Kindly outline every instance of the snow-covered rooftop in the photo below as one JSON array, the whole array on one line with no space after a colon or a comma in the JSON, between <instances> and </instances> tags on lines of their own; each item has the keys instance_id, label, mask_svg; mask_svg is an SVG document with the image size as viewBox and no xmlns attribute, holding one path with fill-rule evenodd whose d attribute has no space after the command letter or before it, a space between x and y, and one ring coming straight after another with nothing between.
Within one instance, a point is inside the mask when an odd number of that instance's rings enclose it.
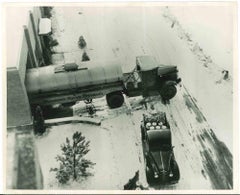
<instances>
[{"instance_id":1,"label":"snow-covered rooftop","mask_svg":"<svg viewBox=\"0 0 240 195\"><path fill-rule=\"evenodd\" d=\"M23 27L24 25L28 25L29 21L29 11L33 9L33 7L12 6L7 6L6 9L5 18L6 18L5 22L6 26L6 36L7 56L7 67L19 67L19 64L20 54L23 38L24 32Z\"/></svg>"}]
</instances>

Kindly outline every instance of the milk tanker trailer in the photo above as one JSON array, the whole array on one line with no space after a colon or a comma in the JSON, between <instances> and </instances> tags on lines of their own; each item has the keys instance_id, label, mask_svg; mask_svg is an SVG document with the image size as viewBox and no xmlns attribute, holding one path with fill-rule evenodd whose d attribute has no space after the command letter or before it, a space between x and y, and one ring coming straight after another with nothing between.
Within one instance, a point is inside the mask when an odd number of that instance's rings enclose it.
<instances>
[{"instance_id":1,"label":"milk tanker trailer","mask_svg":"<svg viewBox=\"0 0 240 195\"><path fill-rule=\"evenodd\" d=\"M182 80L178 77L178 71L176 66L168 65L162 65L156 62L154 58L150 56L140 56L136 58L136 66L132 72L127 73L123 73L120 62L114 61L105 61L99 62L89 61L78 64L72 63L60 65L52 65L38 68L28 69L25 83L30 103L33 107L37 105L44 106L59 104L74 104L76 101L92 99L102 97L106 95L106 99L107 103L110 108L116 108L122 106L124 100L123 93L130 97L142 95L144 97L160 94L163 99L168 100L174 97L177 91L175 86Z\"/></svg>"}]
</instances>

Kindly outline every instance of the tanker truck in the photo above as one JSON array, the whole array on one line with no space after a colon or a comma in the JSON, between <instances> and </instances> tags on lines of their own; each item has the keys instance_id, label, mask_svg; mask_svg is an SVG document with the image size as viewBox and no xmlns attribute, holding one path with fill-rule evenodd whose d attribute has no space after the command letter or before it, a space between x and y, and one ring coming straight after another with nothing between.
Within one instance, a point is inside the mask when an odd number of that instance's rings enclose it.
<instances>
[{"instance_id":1,"label":"tanker truck","mask_svg":"<svg viewBox=\"0 0 240 195\"><path fill-rule=\"evenodd\" d=\"M107 105L111 108L116 108L122 106L124 99L123 93L130 97L142 95L144 97L155 95L160 95L164 100L168 100L174 97L177 91L176 86L181 80L178 76L178 71L176 66L159 64L152 56L140 56L136 58L136 65L133 72L123 73L121 65L118 61L105 61L97 62L91 61L83 62L80 64L70 63L59 65L52 65L38 68L28 69L25 82L30 104L35 105L45 106L57 104L63 104L74 103L81 100L87 100L106 96Z\"/></svg>"}]
</instances>

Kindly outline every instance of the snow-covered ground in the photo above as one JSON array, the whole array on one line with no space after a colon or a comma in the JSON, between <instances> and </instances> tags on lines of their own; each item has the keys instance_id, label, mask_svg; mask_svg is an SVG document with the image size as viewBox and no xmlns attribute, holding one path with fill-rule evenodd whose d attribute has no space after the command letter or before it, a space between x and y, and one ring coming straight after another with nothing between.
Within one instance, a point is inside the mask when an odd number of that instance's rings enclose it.
<instances>
[{"instance_id":1,"label":"snow-covered ground","mask_svg":"<svg viewBox=\"0 0 240 195\"><path fill-rule=\"evenodd\" d=\"M208 6L204 5L200 6L184 6L180 8L172 6L169 8L171 12L178 20L183 27L191 36L194 41L198 42L203 49L206 54L210 55L213 60L219 68L224 68L230 71L231 75L233 72L233 49L234 43L233 41L235 37L233 32L236 27L236 22L234 22L233 18L236 14L236 10L232 9L234 8L229 6L232 4L224 4L227 6Z\"/></svg>"},{"instance_id":2,"label":"snow-covered ground","mask_svg":"<svg viewBox=\"0 0 240 195\"><path fill-rule=\"evenodd\" d=\"M161 64L174 64L178 66L184 84L193 96L198 102L200 109L202 109L212 127L216 132L219 138L225 142L232 152L233 118L233 85L230 73L230 81L221 81L221 83L215 83L222 79L222 67L227 68L231 74L233 63L233 57L232 53L233 42L231 38L233 33L233 28L230 23L226 35L214 35L218 38L212 38L213 42L208 39L198 38L203 36L201 29L205 25L210 21L210 25L215 23L214 31L209 28L208 37L214 37L209 33L216 32L221 32L226 23L221 23L223 17L227 21L233 20L233 14L230 14L231 7L217 8L218 7L199 8L198 13L194 13L190 24L190 14L186 14L189 8L191 14L196 10L191 7L170 7L168 12L166 8L160 7L127 7L109 8L69 7L53 9L56 14L53 18L53 27L54 35L60 43L55 49L56 52L66 52L64 55L65 61L73 61L80 62L82 53L77 44L79 36L83 35L87 42L87 52L91 60L112 59L117 58L121 60L125 71L129 71L133 69L135 65L135 58L139 55L153 55ZM170 20L162 16L165 14L172 15L171 9L175 15L180 17L180 27L177 25L172 29ZM206 9L209 13L211 9L213 13L207 17L198 17L202 9ZM204 57L213 54L212 62L208 63L208 67L203 66L205 65ZM192 41L190 42L182 35L189 30ZM220 42L224 44L220 47L214 43ZM225 56L224 60L215 60L219 55L221 59ZM217 19L220 11L224 16ZM198 46L203 49L203 52L198 50ZM182 22L184 24L187 17L186 25L181 26ZM221 12L223 8L226 12Z\"/></svg>"},{"instance_id":3,"label":"snow-covered ground","mask_svg":"<svg viewBox=\"0 0 240 195\"><path fill-rule=\"evenodd\" d=\"M229 41L227 34L221 37L222 43L221 47L214 46L216 41L211 42L210 38L206 39L200 38L201 34L199 29L207 28L209 32L208 37L211 33L220 31L223 27L212 30L205 25L209 21L216 21L218 27L221 20L208 14L207 18L192 17L192 22L189 18L187 7L171 7L167 8L161 7L120 7L116 8L96 7L54 7L53 12L53 37L57 39L60 44L53 49L57 53L64 52L64 60L80 62L83 51L78 48L78 38L83 35L87 43L87 52L91 60L95 60L119 58L122 62L124 72L134 69L136 56L143 55L152 55L162 64L173 64L178 66L183 87L178 88L178 94L166 108L159 101L155 102L156 109L166 111L173 129L173 144L176 157L181 173L181 180L176 186L159 186L155 188L168 189L208 189L231 188L232 157L226 147L219 140L226 144L229 150L233 149L233 93L232 66L232 42L224 44ZM110 189L121 189L128 179L132 177L137 169L141 169L141 161L138 156L141 149L139 143L137 129L140 130L139 126L141 115L145 110L134 111L132 116L128 114L126 106L111 111L106 107L105 99L101 98L94 103L102 109L97 114L104 119L100 127L78 124L53 127L46 136L37 139L40 159L44 177L45 188ZM75 183L69 186L58 186L53 175L48 172L50 168L56 166L54 158L60 151L59 145L63 142L66 136L70 136L76 130L82 131L91 142L91 151L87 156L97 163L94 169L95 174L85 182ZM222 67L230 71L230 79L226 81L222 79ZM232 20L232 16L229 11L224 11L229 17L228 21ZM186 33L189 29L190 38ZM218 58L219 54L225 60ZM190 8L192 15L194 11ZM230 34L231 25L228 30ZM46 143L48 148L46 153Z\"/></svg>"},{"instance_id":4,"label":"snow-covered ground","mask_svg":"<svg viewBox=\"0 0 240 195\"><path fill-rule=\"evenodd\" d=\"M169 10L164 10L166 14L179 21L179 25L176 24L173 30L182 40L183 44L191 50L187 51L182 48L185 54L185 59L187 62L179 67L184 79L184 84L197 101L204 114L220 139L225 142L231 151L233 151L233 147L232 143L233 137L233 80L232 78L233 68L236 69L237 64L233 65L233 49L234 45L233 38L234 33L233 20L234 13L232 7L185 7L181 8L174 7L170 7ZM221 80L222 69L228 70L230 74L230 79L227 81ZM186 38L186 34L190 36L191 42ZM204 60L206 57L210 57L211 61ZM170 26L172 24L168 18L167 20ZM200 47L203 51L198 51Z\"/></svg>"},{"instance_id":5,"label":"snow-covered ground","mask_svg":"<svg viewBox=\"0 0 240 195\"><path fill-rule=\"evenodd\" d=\"M126 112L127 108L124 106L118 109L113 110L109 110L105 102L101 99L94 103L103 110L98 112L96 117L104 119L101 126L97 126L84 124L75 124L55 126L48 130L44 136L39 137L36 139L40 158L40 163L42 167L44 178L44 187L47 189L79 189L106 190L123 189L124 184L128 182L129 178L133 177L136 171L140 169L138 149L136 146L137 141L133 123ZM85 136L87 140L90 140L90 152L85 156L96 164L92 170L93 176L90 176L80 182L74 182L69 185L58 185L58 184L55 178L55 172L48 172L52 168L58 167L58 164L55 159L57 154L61 154L60 145L65 142L66 137L71 138L74 132L79 131Z\"/></svg>"}]
</instances>

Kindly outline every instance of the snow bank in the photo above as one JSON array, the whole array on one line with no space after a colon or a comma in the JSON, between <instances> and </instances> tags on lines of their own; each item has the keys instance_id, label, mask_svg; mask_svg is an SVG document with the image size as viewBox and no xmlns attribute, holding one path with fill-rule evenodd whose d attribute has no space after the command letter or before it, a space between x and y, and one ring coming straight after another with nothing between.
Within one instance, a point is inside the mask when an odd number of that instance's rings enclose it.
<instances>
[{"instance_id":1,"label":"snow bank","mask_svg":"<svg viewBox=\"0 0 240 195\"><path fill-rule=\"evenodd\" d=\"M231 72L233 71L232 64L233 55L231 52L230 58L227 58L228 55L226 51L227 50L233 47L233 41L231 37L233 36L233 27L230 23L231 30L232 34L225 38L224 40L230 44L219 47L214 46L214 41L219 42L223 39L223 37L214 34L224 28L225 23L221 23L221 17L217 18L217 15L211 19L205 17L199 14L200 12L206 9L210 14L211 10L218 15L223 9L228 10L232 9L228 7L218 7L207 7L199 8L199 10L195 7L173 7L174 15L171 11L172 7L168 8L163 11L166 21L169 25L168 29L171 29L177 35L179 40L174 40L176 41L175 45L181 53L179 54L173 51L172 55L175 56L174 59L178 59L180 72L184 84L198 103L199 106L219 138L221 140L225 143L232 152L233 150L233 84L232 76L227 80L222 80L222 66ZM217 23L213 31L208 29L211 33L213 41L205 40L201 30L201 26L210 26L215 18ZM205 58L209 57L213 59L207 52L212 50L215 49L214 57L217 61L211 60L207 64ZM224 61L227 61L228 68L221 63L217 64L225 56ZM229 15L227 19L233 21L233 15L227 12ZM190 13L196 11L192 18L188 13L188 8ZM195 39L195 34L200 36L201 34L202 39ZM188 27L191 26L192 33L193 34L188 33ZM175 22L175 26L171 28L173 20ZM226 55L220 54L220 53L225 51ZM185 18L186 20L186 28L185 29ZM176 17L174 14L178 13ZM198 20L195 18L201 18ZM208 23L208 19L211 21Z\"/></svg>"},{"instance_id":2,"label":"snow bank","mask_svg":"<svg viewBox=\"0 0 240 195\"><path fill-rule=\"evenodd\" d=\"M181 6L175 7L173 6L169 7L171 12L178 20L183 27L192 37L192 39L199 43L206 53L211 56L214 62L221 68L229 70L232 75L233 71L233 49L234 39L236 39L234 32L234 26L236 24L233 18L236 14L232 3L229 3L224 6L219 5L211 6Z\"/></svg>"}]
</instances>

